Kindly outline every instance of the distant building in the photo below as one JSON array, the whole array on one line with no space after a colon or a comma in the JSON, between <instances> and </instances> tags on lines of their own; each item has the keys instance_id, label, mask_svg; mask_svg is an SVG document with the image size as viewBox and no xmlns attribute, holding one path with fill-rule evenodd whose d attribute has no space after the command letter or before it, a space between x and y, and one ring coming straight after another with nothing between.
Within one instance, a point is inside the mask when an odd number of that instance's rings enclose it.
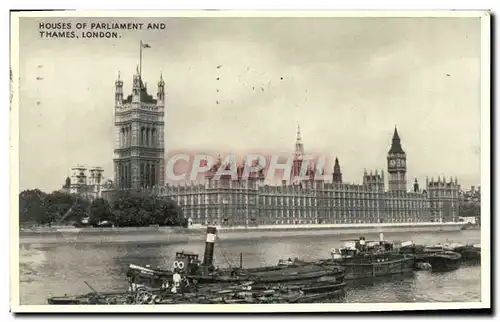
<instances>
[{"instance_id":1,"label":"distant building","mask_svg":"<svg viewBox=\"0 0 500 322\"><path fill-rule=\"evenodd\" d=\"M105 183L103 177L103 169L99 167L93 167L78 166L71 168L71 177L66 177L65 183L60 191L66 193L74 194L75 195L92 200L101 197L102 190L105 188Z\"/></svg>"},{"instance_id":2,"label":"distant building","mask_svg":"<svg viewBox=\"0 0 500 322\"><path fill-rule=\"evenodd\" d=\"M61 188L59 191L63 193L70 193L71 181L70 177L67 177L65 181L65 183Z\"/></svg>"}]
</instances>

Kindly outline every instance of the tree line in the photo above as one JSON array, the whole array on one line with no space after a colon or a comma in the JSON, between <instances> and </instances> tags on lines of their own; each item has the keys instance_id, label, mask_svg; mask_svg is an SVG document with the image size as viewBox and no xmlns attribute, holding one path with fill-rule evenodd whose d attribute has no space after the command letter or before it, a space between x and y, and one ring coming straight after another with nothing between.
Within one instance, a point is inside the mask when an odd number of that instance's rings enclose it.
<instances>
[{"instance_id":1,"label":"tree line","mask_svg":"<svg viewBox=\"0 0 500 322\"><path fill-rule=\"evenodd\" d=\"M56 191L49 193L45 193L37 189L22 191L19 195L20 224L27 223L47 225L56 224L66 224L71 223L77 226L87 225L94 226L112 225L116 227L142 227L151 225L170 226L182 226L187 227L187 221L178 205L170 198L130 193L121 193L109 203L106 199L97 198L92 201L75 195Z\"/></svg>"},{"instance_id":2,"label":"tree line","mask_svg":"<svg viewBox=\"0 0 500 322\"><path fill-rule=\"evenodd\" d=\"M465 203L460 203L459 208L459 216L462 217L479 217L481 213L481 207L480 203L476 202L463 202Z\"/></svg>"}]
</instances>

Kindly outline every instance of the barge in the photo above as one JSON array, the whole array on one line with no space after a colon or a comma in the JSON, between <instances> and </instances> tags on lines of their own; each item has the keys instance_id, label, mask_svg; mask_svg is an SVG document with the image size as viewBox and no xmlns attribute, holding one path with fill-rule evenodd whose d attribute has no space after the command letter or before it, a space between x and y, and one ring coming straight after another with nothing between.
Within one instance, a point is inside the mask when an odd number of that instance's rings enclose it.
<instances>
[{"instance_id":1,"label":"barge","mask_svg":"<svg viewBox=\"0 0 500 322\"><path fill-rule=\"evenodd\" d=\"M401 252L406 254L410 253L414 255L417 265L422 263L426 263L430 264L432 271L448 271L456 269L459 267L462 261L462 257L461 254L447 249L441 245L430 246L416 245L409 245L401 249Z\"/></svg>"}]
</instances>

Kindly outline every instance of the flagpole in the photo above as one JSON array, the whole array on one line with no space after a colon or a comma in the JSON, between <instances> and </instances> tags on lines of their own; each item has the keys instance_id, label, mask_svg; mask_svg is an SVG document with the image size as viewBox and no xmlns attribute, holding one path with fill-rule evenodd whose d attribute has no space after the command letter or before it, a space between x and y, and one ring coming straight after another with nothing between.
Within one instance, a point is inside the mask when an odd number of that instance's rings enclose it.
<instances>
[{"instance_id":1,"label":"flagpole","mask_svg":"<svg viewBox=\"0 0 500 322\"><path fill-rule=\"evenodd\" d=\"M142 79L142 51L143 47L142 40L140 42L140 55L139 70L139 74L141 81Z\"/></svg>"}]
</instances>

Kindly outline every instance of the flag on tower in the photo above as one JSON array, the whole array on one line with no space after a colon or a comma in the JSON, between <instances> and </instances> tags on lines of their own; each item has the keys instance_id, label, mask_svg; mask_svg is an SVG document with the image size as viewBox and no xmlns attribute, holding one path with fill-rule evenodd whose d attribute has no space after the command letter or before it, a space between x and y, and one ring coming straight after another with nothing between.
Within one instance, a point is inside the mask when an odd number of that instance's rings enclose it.
<instances>
[{"instance_id":1,"label":"flag on tower","mask_svg":"<svg viewBox=\"0 0 500 322\"><path fill-rule=\"evenodd\" d=\"M142 76L142 52L143 48L151 48L151 46L149 44L143 43L142 39L140 42L140 47L139 68L139 75Z\"/></svg>"}]
</instances>

